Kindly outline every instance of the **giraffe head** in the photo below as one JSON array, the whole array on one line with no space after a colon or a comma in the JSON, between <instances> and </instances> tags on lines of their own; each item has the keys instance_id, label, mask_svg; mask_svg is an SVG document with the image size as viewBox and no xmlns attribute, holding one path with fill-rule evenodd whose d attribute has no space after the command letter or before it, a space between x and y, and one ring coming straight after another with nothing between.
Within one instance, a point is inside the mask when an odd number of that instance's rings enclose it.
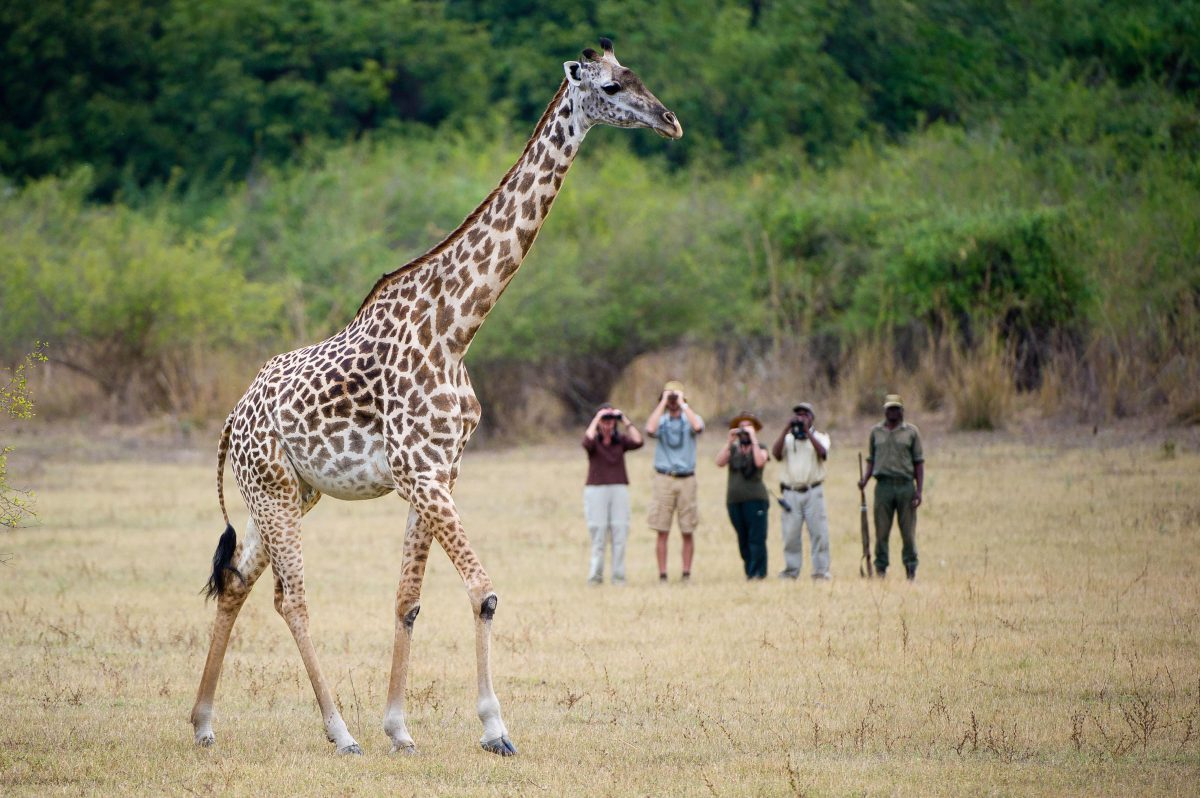
<instances>
[{"instance_id":1,"label":"giraffe head","mask_svg":"<svg viewBox=\"0 0 1200 798\"><path fill-rule=\"evenodd\" d=\"M619 64L615 57L612 42L602 37L603 54L598 54L590 48L583 50L583 61L568 61L564 63L564 70L576 111L586 127L601 124L624 128L647 127L666 138L677 139L682 136L682 129L677 119L645 86L635 73Z\"/></svg>"}]
</instances>

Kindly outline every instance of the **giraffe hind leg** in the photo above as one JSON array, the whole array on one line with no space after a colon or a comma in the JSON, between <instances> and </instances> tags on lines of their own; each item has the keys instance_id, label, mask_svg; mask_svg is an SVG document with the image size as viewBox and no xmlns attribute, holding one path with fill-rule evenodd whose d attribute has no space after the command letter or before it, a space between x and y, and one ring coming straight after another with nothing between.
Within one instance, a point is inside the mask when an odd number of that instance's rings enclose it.
<instances>
[{"instance_id":1,"label":"giraffe hind leg","mask_svg":"<svg viewBox=\"0 0 1200 798\"><path fill-rule=\"evenodd\" d=\"M264 537L270 549L270 558L275 577L275 608L287 624L295 641L311 683L321 712L327 739L334 743L339 754L363 754L362 749L350 734L321 670L315 648L309 633L309 623L303 576L303 562L299 524L301 514L316 501L295 494L295 504L273 505L270 512L258 514Z\"/></svg>"},{"instance_id":2,"label":"giraffe hind leg","mask_svg":"<svg viewBox=\"0 0 1200 798\"><path fill-rule=\"evenodd\" d=\"M229 527L221 538L214 556L214 571L205 592L217 599L218 607L210 647L196 701L191 714L196 744L207 748L216 742L212 726L214 696L231 632L239 612L255 583L270 562L267 548L263 544L258 525L252 516L248 522L241 541ZM322 496L317 490L305 487L300 498L300 513L307 513ZM280 581L276 579L277 604L279 609ZM358 746L351 741L346 750L351 751Z\"/></svg>"},{"instance_id":3,"label":"giraffe hind leg","mask_svg":"<svg viewBox=\"0 0 1200 798\"><path fill-rule=\"evenodd\" d=\"M244 539L238 542L231 528L223 534L214 558L214 575L207 591L217 599L217 613L213 627L211 641L191 717L196 745L207 747L215 744L215 735L212 728L214 698L231 632L239 612L255 583L266 567L268 559L261 545L257 529L252 519L246 526ZM238 578L232 578L232 573L236 573Z\"/></svg>"}]
</instances>

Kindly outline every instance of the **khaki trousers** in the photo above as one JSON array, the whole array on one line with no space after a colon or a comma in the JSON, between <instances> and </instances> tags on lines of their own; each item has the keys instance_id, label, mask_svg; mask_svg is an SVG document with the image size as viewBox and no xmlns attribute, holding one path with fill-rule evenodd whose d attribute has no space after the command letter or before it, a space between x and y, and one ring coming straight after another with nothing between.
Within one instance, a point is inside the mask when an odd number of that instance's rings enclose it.
<instances>
[{"instance_id":1,"label":"khaki trousers","mask_svg":"<svg viewBox=\"0 0 1200 798\"><path fill-rule=\"evenodd\" d=\"M791 509L783 513L781 526L783 541L785 567L780 576L795 578L801 574L803 562L803 545L802 528L806 522L809 530L813 577L828 577L830 568L829 532L822 485L802 492L784 488L782 497Z\"/></svg>"}]
</instances>

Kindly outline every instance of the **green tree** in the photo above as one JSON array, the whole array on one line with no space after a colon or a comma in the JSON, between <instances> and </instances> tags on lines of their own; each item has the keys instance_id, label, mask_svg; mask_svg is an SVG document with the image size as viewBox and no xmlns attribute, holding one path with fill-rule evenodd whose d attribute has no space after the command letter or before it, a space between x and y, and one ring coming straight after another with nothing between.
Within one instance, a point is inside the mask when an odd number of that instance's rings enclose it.
<instances>
[{"instance_id":1,"label":"green tree","mask_svg":"<svg viewBox=\"0 0 1200 798\"><path fill-rule=\"evenodd\" d=\"M174 131L169 154L173 163L204 176L242 175L256 160L283 162L311 140L344 140L394 121L405 120L436 124L486 105L485 41L468 26L444 18L440 4L413 0L270 0L248 4L234 0L173 3L156 46L162 67L160 91L154 102L155 115Z\"/></svg>"},{"instance_id":2,"label":"green tree","mask_svg":"<svg viewBox=\"0 0 1200 798\"><path fill-rule=\"evenodd\" d=\"M172 135L155 116L154 105L160 77L155 44L170 0L13 0L0 5L0 152L0 172L17 180L56 173L81 164L95 164L98 185L111 190L126 173L138 179L166 176L170 164L163 160L163 142Z\"/></svg>"},{"instance_id":3,"label":"green tree","mask_svg":"<svg viewBox=\"0 0 1200 798\"><path fill-rule=\"evenodd\" d=\"M95 167L94 193L107 198L121 188L131 188L181 175L186 182L240 180L255 163L285 161L313 141L345 140L396 122L438 123L477 113L487 96L485 39L471 26L445 17L442 3L417 0L266 0L249 4L230 0L15 0L0 7L0 171L19 180L55 174L85 163Z\"/></svg>"},{"instance_id":4,"label":"green tree","mask_svg":"<svg viewBox=\"0 0 1200 798\"><path fill-rule=\"evenodd\" d=\"M871 122L894 137L931 121L960 122L981 104L1004 102L1019 93L1029 60L1033 58L1006 2L991 0L928 0L910 3L896 3L885 0L839 0L829 8L834 19L823 47L864 94L864 111Z\"/></svg>"}]
</instances>

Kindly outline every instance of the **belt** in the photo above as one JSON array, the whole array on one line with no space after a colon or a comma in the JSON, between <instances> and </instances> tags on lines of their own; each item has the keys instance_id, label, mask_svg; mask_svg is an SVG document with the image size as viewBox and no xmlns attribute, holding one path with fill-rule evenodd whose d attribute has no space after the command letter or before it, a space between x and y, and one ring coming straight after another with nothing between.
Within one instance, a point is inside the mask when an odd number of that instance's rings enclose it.
<instances>
[{"instance_id":1,"label":"belt","mask_svg":"<svg viewBox=\"0 0 1200 798\"><path fill-rule=\"evenodd\" d=\"M819 486L823 483L823 479L807 485L792 486L781 482L780 487L781 491L788 490L800 493L804 493Z\"/></svg>"},{"instance_id":2,"label":"belt","mask_svg":"<svg viewBox=\"0 0 1200 798\"><path fill-rule=\"evenodd\" d=\"M684 478L694 476L694 471L684 472L676 472L655 468L656 472L660 474L676 478Z\"/></svg>"}]
</instances>

